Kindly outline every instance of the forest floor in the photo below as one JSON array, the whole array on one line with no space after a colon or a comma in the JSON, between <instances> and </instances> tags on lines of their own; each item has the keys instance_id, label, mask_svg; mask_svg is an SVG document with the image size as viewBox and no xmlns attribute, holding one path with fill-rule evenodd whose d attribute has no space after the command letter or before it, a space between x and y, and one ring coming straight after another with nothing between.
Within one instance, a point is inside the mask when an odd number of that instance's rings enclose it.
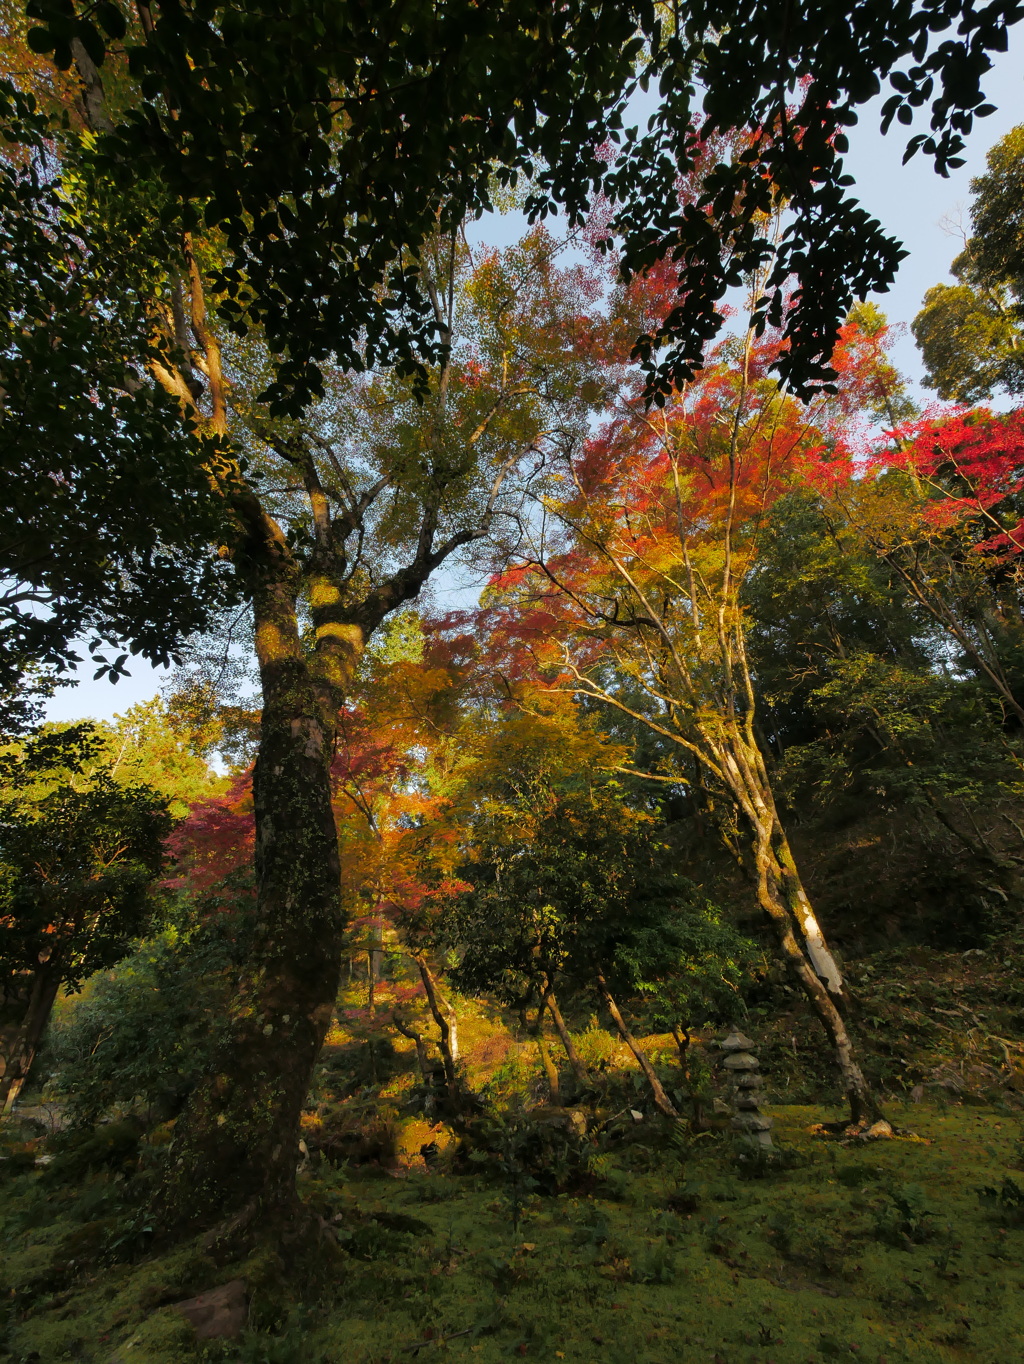
<instances>
[{"instance_id":1,"label":"forest floor","mask_svg":"<svg viewBox=\"0 0 1024 1364\"><path fill-rule=\"evenodd\" d=\"M314 1166L300 1177L304 1196L331 1228L341 1228L341 1246L330 1232L311 1276L266 1255L216 1267L192 1245L160 1257L144 1252L145 1233L112 1164L72 1182L54 1182L49 1167L8 1172L0 1188L4 1256L0 1279L8 1320L0 1356L16 1362L71 1360L156 1364L207 1359L253 1364L381 1364L443 1357L484 1363L518 1357L609 1364L797 1364L848 1358L884 1364L965 1360L1002 1364L1024 1359L1024 1182L1020 1126L1014 1117L984 1107L891 1104L893 1121L916 1135L846 1146L808 1131L826 1112L805 1105L775 1108L776 1137L787 1158L778 1169L745 1168L726 1135L673 1140L646 1119L594 1162L590 1190L545 1197L531 1190L511 1161L462 1174ZM250 1323L240 1340L201 1346L170 1303L236 1277L250 1288Z\"/></svg>"},{"instance_id":2,"label":"forest floor","mask_svg":"<svg viewBox=\"0 0 1024 1364\"><path fill-rule=\"evenodd\" d=\"M594 1083L585 1138L566 1130L549 1104L535 1039L498 1010L477 1001L456 1000L465 1078L483 1106L461 1145L450 1126L423 1115L431 1103L419 1080L413 1044L389 1028L388 1001L402 982L378 983L376 1011L366 1008L366 982L350 981L323 1055L305 1119L300 1191L322 1230L312 1249L292 1257L269 1251L217 1264L195 1243L157 1254L147 1207L173 1132L135 1113L62 1134L60 1102L0 1125L0 1360L23 1364L76 1360L92 1364L421 1364L440 1357L480 1364L521 1357L578 1364L822 1364L843 1359L878 1364L1016 1364L1024 1359L1024 994L1001 951L949 953L902 950L851 963L866 1060L900 1135L891 1140L841 1142L812 1129L840 1116L828 1060L798 998L771 980L742 1020L762 1062L781 1160L762 1166L732 1142L726 1117L700 1136L656 1116L635 1061L594 1019L575 1036ZM173 1304L231 1280L245 1280L247 1329L234 1341L201 1343ZM680 1074L674 1043L668 1036L643 1039L671 1092Z\"/></svg>"}]
</instances>

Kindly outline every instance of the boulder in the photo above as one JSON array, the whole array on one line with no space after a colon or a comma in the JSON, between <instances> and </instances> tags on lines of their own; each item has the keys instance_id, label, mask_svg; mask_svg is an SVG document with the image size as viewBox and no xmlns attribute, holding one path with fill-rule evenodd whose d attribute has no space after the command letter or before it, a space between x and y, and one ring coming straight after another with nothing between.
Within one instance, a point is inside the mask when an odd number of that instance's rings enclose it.
<instances>
[{"instance_id":1,"label":"boulder","mask_svg":"<svg viewBox=\"0 0 1024 1364\"><path fill-rule=\"evenodd\" d=\"M197 1340L206 1340L219 1338L235 1338L240 1335L248 1320L248 1305L245 1280L237 1279L173 1305L173 1309L183 1315L193 1326Z\"/></svg>"},{"instance_id":2,"label":"boulder","mask_svg":"<svg viewBox=\"0 0 1024 1364\"><path fill-rule=\"evenodd\" d=\"M586 1137L588 1126L586 1113L577 1108L567 1108L551 1105L545 1105L530 1109L528 1115L532 1121L549 1127L562 1129L581 1139Z\"/></svg>"}]
</instances>

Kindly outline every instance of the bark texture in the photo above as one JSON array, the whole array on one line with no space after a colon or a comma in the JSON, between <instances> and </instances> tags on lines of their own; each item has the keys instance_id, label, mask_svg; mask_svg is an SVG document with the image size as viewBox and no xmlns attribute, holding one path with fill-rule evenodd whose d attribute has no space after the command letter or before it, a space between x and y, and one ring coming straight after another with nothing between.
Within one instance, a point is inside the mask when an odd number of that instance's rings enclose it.
<instances>
[{"instance_id":1,"label":"bark texture","mask_svg":"<svg viewBox=\"0 0 1024 1364\"><path fill-rule=\"evenodd\" d=\"M193 1093L177 1128L161 1204L169 1224L211 1226L232 1215L264 1224L292 1214L296 1208L295 1173L300 1115L336 999L345 926L340 903L340 871L330 781L335 706L326 703L301 647L296 616L296 582L285 556L264 566L254 593L257 646L263 693L261 744L253 778L257 892L254 948L241 973L212 1078Z\"/></svg>"},{"instance_id":2,"label":"bark texture","mask_svg":"<svg viewBox=\"0 0 1024 1364\"><path fill-rule=\"evenodd\" d=\"M721 769L750 830L759 904L773 925L782 956L795 981L805 995L829 1040L849 1107L851 1123L873 1122L883 1114L857 1059L844 1014L849 1002L841 971L825 939L810 902L777 811L762 753L754 740L737 727L728 734L729 743L721 749Z\"/></svg>"},{"instance_id":3,"label":"bark texture","mask_svg":"<svg viewBox=\"0 0 1024 1364\"><path fill-rule=\"evenodd\" d=\"M53 963L47 963L33 973L27 999L23 1004L23 1013L15 1000L5 1013L21 1014L21 1018L0 1027L0 1111L7 1112L12 1108L28 1078L59 989L61 977L60 967Z\"/></svg>"},{"instance_id":4,"label":"bark texture","mask_svg":"<svg viewBox=\"0 0 1024 1364\"><path fill-rule=\"evenodd\" d=\"M545 1003L543 998L538 1008L534 1030L539 1059L545 1075L551 1103L557 1106L560 1102L560 1079L558 1069L552 1058L544 1032Z\"/></svg>"},{"instance_id":5,"label":"bark texture","mask_svg":"<svg viewBox=\"0 0 1024 1364\"><path fill-rule=\"evenodd\" d=\"M438 992L436 982L424 958L418 955L415 959L421 977L429 1009L439 1031L439 1045L450 1101L457 1107L461 1105L462 1090L457 1067L457 1053L455 1048L451 1023L454 1018L454 1011L444 1007Z\"/></svg>"}]
</instances>

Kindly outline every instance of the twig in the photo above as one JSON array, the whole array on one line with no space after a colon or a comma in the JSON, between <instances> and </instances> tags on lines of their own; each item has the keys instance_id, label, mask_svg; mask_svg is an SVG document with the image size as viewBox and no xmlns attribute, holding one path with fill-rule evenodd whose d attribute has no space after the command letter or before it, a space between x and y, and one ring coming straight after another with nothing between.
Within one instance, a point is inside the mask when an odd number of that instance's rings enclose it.
<instances>
[{"instance_id":1,"label":"twig","mask_svg":"<svg viewBox=\"0 0 1024 1364\"><path fill-rule=\"evenodd\" d=\"M416 1342L407 1346L401 1347L401 1352L410 1352L414 1353L421 1349L434 1345L438 1346L450 1340L471 1334L475 1328L472 1327L447 1335Z\"/></svg>"}]
</instances>

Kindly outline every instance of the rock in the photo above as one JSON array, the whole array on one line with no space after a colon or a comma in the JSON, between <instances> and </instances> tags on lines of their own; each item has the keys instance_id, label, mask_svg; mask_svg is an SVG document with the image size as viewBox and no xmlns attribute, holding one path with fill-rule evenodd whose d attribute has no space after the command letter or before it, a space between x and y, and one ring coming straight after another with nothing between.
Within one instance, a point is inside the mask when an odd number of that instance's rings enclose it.
<instances>
[{"instance_id":1,"label":"rock","mask_svg":"<svg viewBox=\"0 0 1024 1364\"><path fill-rule=\"evenodd\" d=\"M588 1127L586 1114L582 1110L575 1108L565 1108L553 1105L545 1105L529 1110L529 1117L535 1122L551 1127L563 1129L582 1139L586 1136Z\"/></svg>"},{"instance_id":2,"label":"rock","mask_svg":"<svg viewBox=\"0 0 1024 1364\"><path fill-rule=\"evenodd\" d=\"M193 1327L198 1340L222 1338L234 1338L242 1333L248 1318L248 1306L245 1280L236 1279L214 1289L173 1305L173 1309L185 1316Z\"/></svg>"},{"instance_id":3,"label":"rock","mask_svg":"<svg viewBox=\"0 0 1024 1364\"><path fill-rule=\"evenodd\" d=\"M893 1130L889 1122L882 1120L878 1120L867 1129L863 1134L865 1139L885 1139L894 1137Z\"/></svg>"}]
</instances>

